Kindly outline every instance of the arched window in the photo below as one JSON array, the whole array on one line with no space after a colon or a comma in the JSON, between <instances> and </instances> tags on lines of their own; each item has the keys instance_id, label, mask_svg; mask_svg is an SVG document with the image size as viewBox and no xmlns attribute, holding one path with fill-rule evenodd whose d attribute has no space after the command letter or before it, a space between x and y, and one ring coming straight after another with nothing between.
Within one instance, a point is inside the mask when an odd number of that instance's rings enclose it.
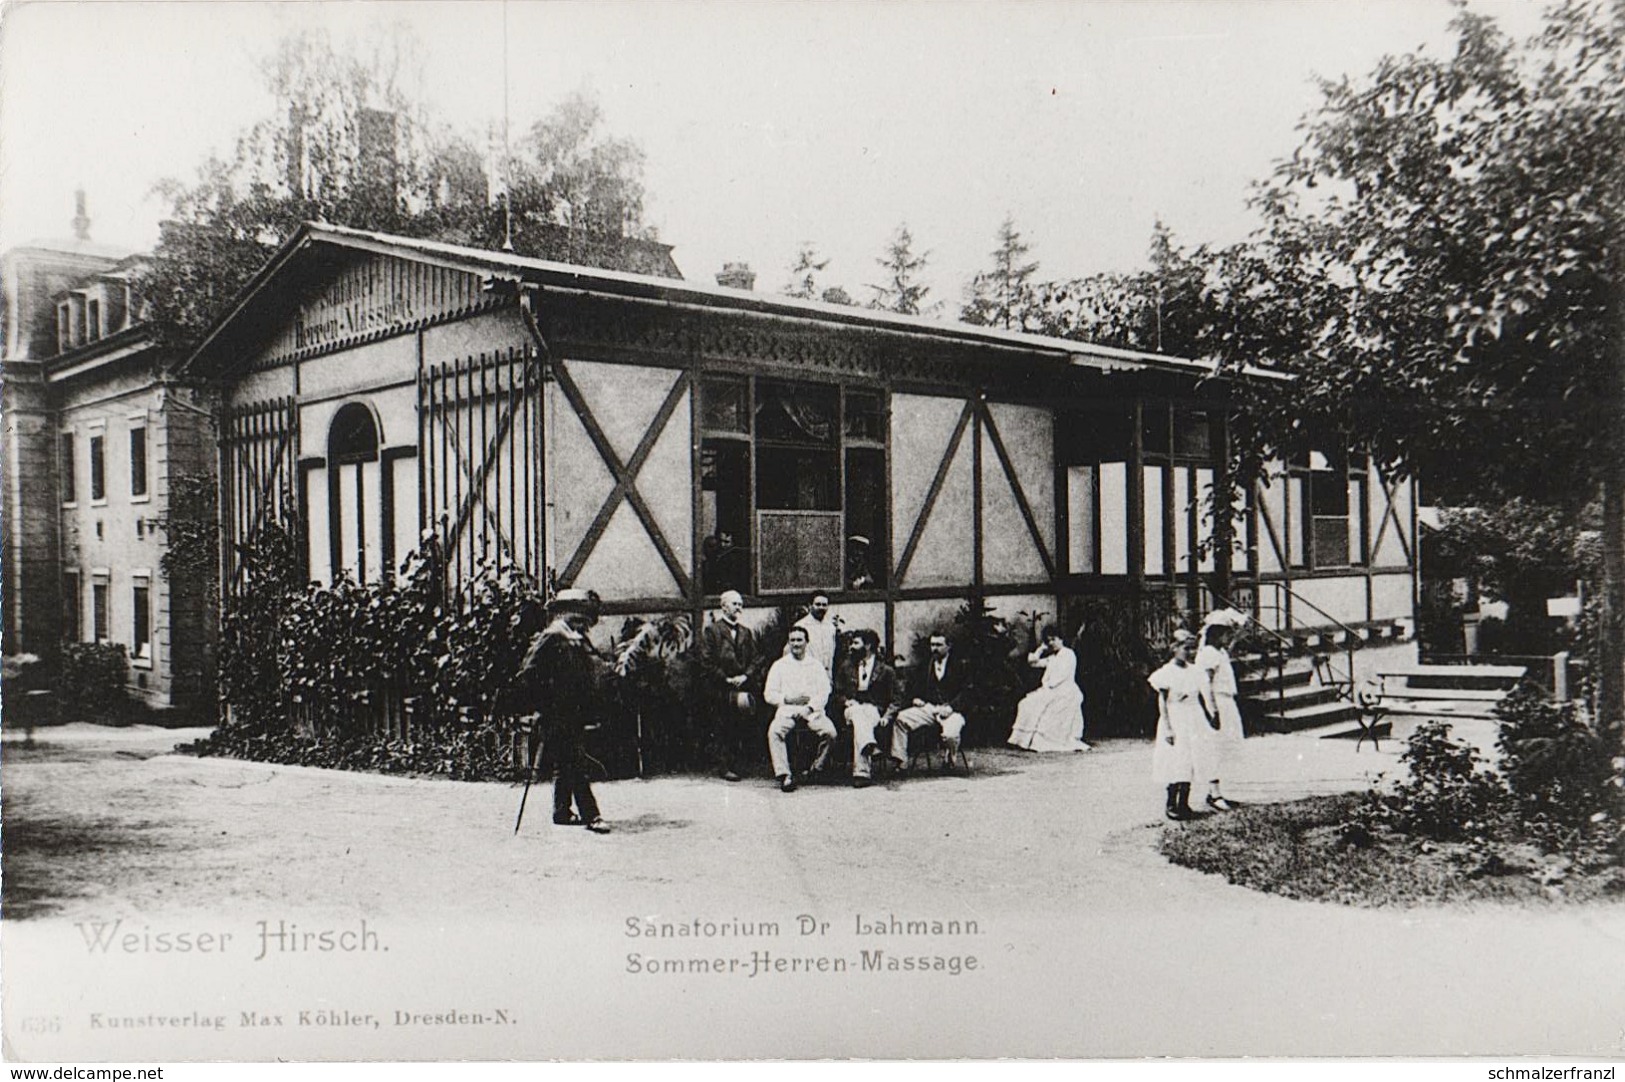
<instances>
[{"instance_id":1,"label":"arched window","mask_svg":"<svg viewBox=\"0 0 1625 1082\"><path fill-rule=\"evenodd\" d=\"M360 402L349 402L338 409L329 428L327 448L328 528L332 577L347 571L358 583L380 578L383 573L382 536L383 532L379 426L371 409Z\"/></svg>"},{"instance_id":2,"label":"arched window","mask_svg":"<svg viewBox=\"0 0 1625 1082\"><path fill-rule=\"evenodd\" d=\"M340 407L330 427L328 443L328 462L334 465L377 460L379 445L377 425L369 408L359 403L352 402Z\"/></svg>"}]
</instances>

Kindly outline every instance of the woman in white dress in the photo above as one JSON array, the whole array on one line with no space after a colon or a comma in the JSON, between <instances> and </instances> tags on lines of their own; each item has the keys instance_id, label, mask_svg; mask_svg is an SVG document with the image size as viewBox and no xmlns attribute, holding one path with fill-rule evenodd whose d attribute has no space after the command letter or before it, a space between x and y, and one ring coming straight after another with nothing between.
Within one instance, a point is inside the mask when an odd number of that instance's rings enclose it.
<instances>
[{"instance_id":1,"label":"woman in white dress","mask_svg":"<svg viewBox=\"0 0 1625 1082\"><path fill-rule=\"evenodd\" d=\"M1049 624L1042 631L1043 644L1028 656L1029 664L1044 669L1040 686L1020 700L1014 726L1007 742L1012 746L1039 752L1090 750L1090 746L1081 739L1085 723L1082 711L1083 694L1076 681L1076 654L1065 645L1058 627Z\"/></svg>"},{"instance_id":2,"label":"woman in white dress","mask_svg":"<svg viewBox=\"0 0 1625 1082\"><path fill-rule=\"evenodd\" d=\"M1202 672L1210 690L1210 700L1216 712L1217 728L1207 737L1211 748L1207 770L1198 778L1208 782L1207 806L1217 811L1229 811L1234 807L1222 794L1220 776L1245 737L1237 699L1238 687L1228 646L1236 630L1246 618L1234 609L1222 609L1210 613L1204 621L1202 644L1195 657L1195 667Z\"/></svg>"},{"instance_id":3,"label":"woman in white dress","mask_svg":"<svg viewBox=\"0 0 1625 1082\"><path fill-rule=\"evenodd\" d=\"M1152 759L1153 780L1167 789L1166 817L1173 820L1189 819L1194 815L1188 801L1192 784L1196 775L1198 751L1207 740L1210 713L1206 678L1192 663L1196 637L1187 630L1179 629L1174 632L1169 645L1170 659L1148 677L1148 682L1157 693L1158 721Z\"/></svg>"}]
</instances>

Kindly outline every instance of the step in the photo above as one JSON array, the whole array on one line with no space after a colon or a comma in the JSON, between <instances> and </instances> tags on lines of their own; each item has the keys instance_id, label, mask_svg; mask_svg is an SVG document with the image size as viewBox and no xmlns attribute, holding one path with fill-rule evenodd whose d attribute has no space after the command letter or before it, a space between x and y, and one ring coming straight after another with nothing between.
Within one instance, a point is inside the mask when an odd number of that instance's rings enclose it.
<instances>
[{"instance_id":1,"label":"step","mask_svg":"<svg viewBox=\"0 0 1625 1082\"><path fill-rule=\"evenodd\" d=\"M1386 689L1383 696L1385 701L1392 700L1451 700L1489 702L1499 702L1507 696L1507 689L1471 688L1404 687Z\"/></svg>"},{"instance_id":2,"label":"step","mask_svg":"<svg viewBox=\"0 0 1625 1082\"><path fill-rule=\"evenodd\" d=\"M1282 688L1278 691L1272 688L1246 693L1243 697L1264 709L1282 710L1322 702L1329 702L1338 698L1338 689L1326 685L1311 683L1306 683Z\"/></svg>"},{"instance_id":3,"label":"step","mask_svg":"<svg viewBox=\"0 0 1625 1082\"><path fill-rule=\"evenodd\" d=\"M1469 665L1416 665L1379 669L1376 674L1389 687L1397 687L1402 680L1406 686L1425 687L1489 687L1510 688L1527 675L1527 668L1522 666Z\"/></svg>"},{"instance_id":4,"label":"step","mask_svg":"<svg viewBox=\"0 0 1625 1082\"><path fill-rule=\"evenodd\" d=\"M1404 700L1390 701L1385 698L1386 716L1393 717L1450 719L1454 718L1497 719L1493 703L1469 700L1424 700L1412 701Z\"/></svg>"},{"instance_id":5,"label":"step","mask_svg":"<svg viewBox=\"0 0 1625 1082\"><path fill-rule=\"evenodd\" d=\"M1248 675L1238 679L1238 688L1242 694L1257 694L1265 691L1272 692L1276 686L1289 687L1303 686L1309 684L1313 678L1313 670L1309 668L1298 670L1289 669L1278 676L1274 671Z\"/></svg>"},{"instance_id":6,"label":"step","mask_svg":"<svg viewBox=\"0 0 1625 1082\"><path fill-rule=\"evenodd\" d=\"M1334 723L1295 731L1294 735L1312 737L1320 739L1341 739L1358 740L1364 735L1368 740L1373 736L1379 739L1392 739L1393 724L1386 720L1379 720L1368 733L1355 721Z\"/></svg>"},{"instance_id":7,"label":"step","mask_svg":"<svg viewBox=\"0 0 1625 1082\"><path fill-rule=\"evenodd\" d=\"M1295 708L1282 712L1266 712L1260 719L1262 725L1276 731L1293 732L1350 721L1359 715L1359 709L1347 703L1339 701Z\"/></svg>"}]
</instances>

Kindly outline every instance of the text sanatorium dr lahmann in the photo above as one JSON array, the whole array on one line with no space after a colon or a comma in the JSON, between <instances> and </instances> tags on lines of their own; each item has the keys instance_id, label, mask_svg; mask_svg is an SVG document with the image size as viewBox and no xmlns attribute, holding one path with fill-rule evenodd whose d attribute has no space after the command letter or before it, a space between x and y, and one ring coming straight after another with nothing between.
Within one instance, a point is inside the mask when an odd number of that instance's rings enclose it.
<instances>
[{"instance_id":1,"label":"text sanatorium dr lahmann","mask_svg":"<svg viewBox=\"0 0 1625 1082\"><path fill-rule=\"evenodd\" d=\"M905 954L878 947L858 949L855 956L841 953L778 954L760 949L711 955L652 956L633 951L626 955L625 973L643 975L724 975L750 977L858 972L903 974L935 972L955 976L982 968L978 955L914 950ZM696 918L673 921L635 917L625 919L624 936L637 939L776 939L790 934L798 938L822 938L831 934L832 922L802 913L789 921ZM881 919L854 915L850 934L860 937L904 937L949 938L978 937L983 934L977 921L965 919L905 919L889 913Z\"/></svg>"}]
</instances>

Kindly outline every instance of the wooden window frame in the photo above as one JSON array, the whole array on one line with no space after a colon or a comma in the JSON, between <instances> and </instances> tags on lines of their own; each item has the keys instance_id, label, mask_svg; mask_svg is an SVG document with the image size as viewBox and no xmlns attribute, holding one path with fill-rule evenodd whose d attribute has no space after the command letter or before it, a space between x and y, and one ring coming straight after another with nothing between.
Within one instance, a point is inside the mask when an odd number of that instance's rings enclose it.
<instances>
[{"instance_id":1,"label":"wooden window frame","mask_svg":"<svg viewBox=\"0 0 1625 1082\"><path fill-rule=\"evenodd\" d=\"M781 597L817 591L858 596L885 594L891 581L893 540L889 521L878 553L871 548L870 573L879 572L878 581L859 588L848 585L847 551L839 553L840 578L837 582L764 586L761 545L762 514L789 515L840 516L843 545L853 536L847 488L849 451L879 452L888 508L890 503L891 435L891 402L888 388L859 381L809 379L799 374L760 374L728 371L701 371L696 381L696 451L702 451L708 443L730 441L747 448L746 521L749 580L743 592L754 596ZM788 444L762 440L757 429L757 415L762 399L763 384L803 384L834 389L836 399L835 436L827 446L835 465L834 489L838 506L830 510L762 508L758 489L760 449ZM745 384L746 430L707 428L704 401L707 384ZM880 437L848 435L849 399L855 395L877 398L881 430ZM704 585L705 597L714 598L721 592L708 582ZM702 542L700 518L696 516L694 527L698 541Z\"/></svg>"}]
</instances>

